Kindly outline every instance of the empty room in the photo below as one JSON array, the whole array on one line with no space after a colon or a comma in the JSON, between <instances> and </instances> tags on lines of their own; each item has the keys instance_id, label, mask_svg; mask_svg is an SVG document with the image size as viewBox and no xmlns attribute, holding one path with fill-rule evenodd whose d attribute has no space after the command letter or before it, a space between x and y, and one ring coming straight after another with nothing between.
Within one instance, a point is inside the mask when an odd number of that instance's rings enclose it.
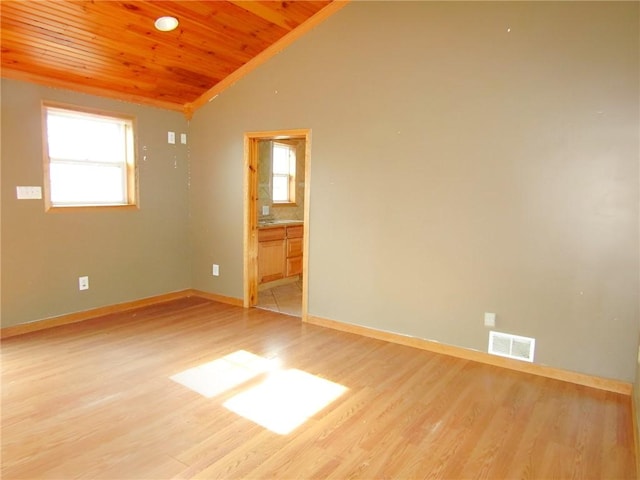
<instances>
[{"instance_id":1,"label":"empty room","mask_svg":"<svg viewBox=\"0 0 640 480\"><path fill-rule=\"evenodd\" d=\"M637 478L640 316L640 2L221 1L1 1L1 35L1 475L2 479L425 478L460 479Z\"/></svg>"}]
</instances>

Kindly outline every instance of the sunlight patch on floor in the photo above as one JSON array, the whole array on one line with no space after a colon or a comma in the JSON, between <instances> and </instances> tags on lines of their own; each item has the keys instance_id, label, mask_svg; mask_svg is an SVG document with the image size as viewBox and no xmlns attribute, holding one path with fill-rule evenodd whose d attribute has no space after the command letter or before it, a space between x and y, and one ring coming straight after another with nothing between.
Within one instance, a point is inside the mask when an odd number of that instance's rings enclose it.
<instances>
[{"instance_id":1,"label":"sunlight patch on floor","mask_svg":"<svg viewBox=\"0 0 640 480\"><path fill-rule=\"evenodd\" d=\"M170 377L174 381L208 398L213 397L238 386L274 368L274 361L262 357L243 350L239 350L219 359L201 365L184 371Z\"/></svg>"},{"instance_id":2,"label":"sunlight patch on floor","mask_svg":"<svg viewBox=\"0 0 640 480\"><path fill-rule=\"evenodd\" d=\"M243 350L240 350L221 358L184 371L170 377L174 381L206 397L211 398L238 387L261 375L266 374L266 378L256 386L254 382L228 400L222 405L229 410L277 434L286 435L294 430L345 393L348 389L341 385L297 369L281 369L279 359L268 359Z\"/></svg>"},{"instance_id":3,"label":"sunlight patch on floor","mask_svg":"<svg viewBox=\"0 0 640 480\"><path fill-rule=\"evenodd\" d=\"M226 408L276 433L283 435L288 434L302 424L309 418L327 406L341 396L348 389L344 386L296 369L272 372L264 382L233 397L223 404Z\"/></svg>"}]
</instances>

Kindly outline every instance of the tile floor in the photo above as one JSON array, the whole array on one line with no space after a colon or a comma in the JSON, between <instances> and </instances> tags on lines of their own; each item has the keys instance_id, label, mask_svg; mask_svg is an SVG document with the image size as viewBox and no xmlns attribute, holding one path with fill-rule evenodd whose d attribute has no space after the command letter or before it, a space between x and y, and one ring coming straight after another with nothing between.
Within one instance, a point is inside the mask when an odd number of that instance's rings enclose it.
<instances>
[{"instance_id":1,"label":"tile floor","mask_svg":"<svg viewBox=\"0 0 640 480\"><path fill-rule=\"evenodd\" d=\"M302 280L258 292L258 303L255 307L259 308L274 311L293 316L301 317L302 289Z\"/></svg>"}]
</instances>

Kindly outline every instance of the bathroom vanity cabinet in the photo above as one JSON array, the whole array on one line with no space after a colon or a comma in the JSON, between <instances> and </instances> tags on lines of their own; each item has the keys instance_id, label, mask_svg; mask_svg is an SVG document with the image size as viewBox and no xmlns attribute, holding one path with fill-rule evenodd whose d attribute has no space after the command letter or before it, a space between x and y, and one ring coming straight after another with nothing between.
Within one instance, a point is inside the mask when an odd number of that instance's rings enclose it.
<instances>
[{"instance_id":1,"label":"bathroom vanity cabinet","mask_svg":"<svg viewBox=\"0 0 640 480\"><path fill-rule=\"evenodd\" d=\"M303 242L303 224L287 225L280 225L276 224L258 228L258 278L260 284L302 274Z\"/></svg>"}]
</instances>

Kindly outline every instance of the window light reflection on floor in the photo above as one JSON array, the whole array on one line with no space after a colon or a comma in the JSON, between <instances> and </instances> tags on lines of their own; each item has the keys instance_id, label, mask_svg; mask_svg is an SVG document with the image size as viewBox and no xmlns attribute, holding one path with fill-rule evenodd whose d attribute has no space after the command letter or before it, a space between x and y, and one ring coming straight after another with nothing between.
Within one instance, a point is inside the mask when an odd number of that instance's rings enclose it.
<instances>
[{"instance_id":1,"label":"window light reflection on floor","mask_svg":"<svg viewBox=\"0 0 640 480\"><path fill-rule=\"evenodd\" d=\"M302 424L309 418L337 399L348 389L344 386L296 369L272 372L264 382L233 397L223 404L226 408L276 433L284 435L289 433Z\"/></svg>"},{"instance_id":2,"label":"window light reflection on floor","mask_svg":"<svg viewBox=\"0 0 640 480\"><path fill-rule=\"evenodd\" d=\"M278 361L266 359L243 350L239 350L224 357L184 371L170 377L174 381L195 391L206 397L210 398L237 387L262 374L268 374L260 384L251 386L226 401L223 405L231 411L278 434L285 435L291 432L345 393L348 389L341 385L297 369L280 370Z\"/></svg>"},{"instance_id":3,"label":"window light reflection on floor","mask_svg":"<svg viewBox=\"0 0 640 480\"><path fill-rule=\"evenodd\" d=\"M274 360L269 360L259 356L243 350L239 350L221 358L184 371L170 377L174 381L208 398L213 397L242 384L261 374L265 373L277 366Z\"/></svg>"}]
</instances>

